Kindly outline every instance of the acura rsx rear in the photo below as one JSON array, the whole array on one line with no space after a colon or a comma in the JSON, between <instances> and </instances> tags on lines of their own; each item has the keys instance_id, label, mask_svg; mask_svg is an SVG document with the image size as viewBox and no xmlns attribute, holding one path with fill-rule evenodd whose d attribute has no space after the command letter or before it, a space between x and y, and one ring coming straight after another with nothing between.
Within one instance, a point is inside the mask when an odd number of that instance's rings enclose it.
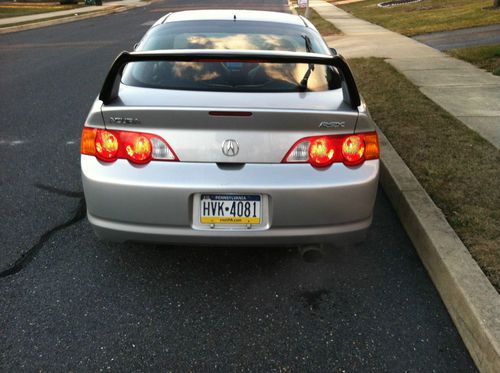
<instances>
[{"instance_id":1,"label":"acura rsx rear","mask_svg":"<svg viewBox=\"0 0 500 373\"><path fill-rule=\"evenodd\" d=\"M361 239L371 223L379 173L379 147L374 125L359 95L351 73L343 58L330 51L312 24L298 16L270 12L217 10L172 13L161 18L145 35L134 52L123 52L114 62L86 121L82 136L81 151L82 177L89 220L99 238L114 241L148 241L152 242L243 245L340 243Z\"/></svg>"}]
</instances>

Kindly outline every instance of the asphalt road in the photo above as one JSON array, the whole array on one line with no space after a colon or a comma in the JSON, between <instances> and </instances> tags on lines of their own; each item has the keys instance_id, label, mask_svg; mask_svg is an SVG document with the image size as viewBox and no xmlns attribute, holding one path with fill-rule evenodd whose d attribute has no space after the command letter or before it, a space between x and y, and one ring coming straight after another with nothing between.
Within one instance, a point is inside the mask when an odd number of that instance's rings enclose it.
<instances>
[{"instance_id":1,"label":"asphalt road","mask_svg":"<svg viewBox=\"0 0 500 373\"><path fill-rule=\"evenodd\" d=\"M128 12L73 23L0 36L0 212L0 371L112 370L239 371L471 371L475 368L437 293L382 191L378 197L374 224L366 244L328 251L323 258L313 263L305 262L295 250L286 248L247 249L190 248L105 244L96 240L86 220L79 168L79 139L83 121L112 60L121 50L130 49L154 20L170 9L191 7L186 1L163 1ZM192 7L234 7L287 10L285 1L215 1L197 1Z\"/></svg>"},{"instance_id":2,"label":"asphalt road","mask_svg":"<svg viewBox=\"0 0 500 373\"><path fill-rule=\"evenodd\" d=\"M496 24L492 25L448 31L430 33L418 35L412 38L416 40L442 51L457 48L462 48L478 46L482 46L500 44L500 24Z\"/></svg>"}]
</instances>

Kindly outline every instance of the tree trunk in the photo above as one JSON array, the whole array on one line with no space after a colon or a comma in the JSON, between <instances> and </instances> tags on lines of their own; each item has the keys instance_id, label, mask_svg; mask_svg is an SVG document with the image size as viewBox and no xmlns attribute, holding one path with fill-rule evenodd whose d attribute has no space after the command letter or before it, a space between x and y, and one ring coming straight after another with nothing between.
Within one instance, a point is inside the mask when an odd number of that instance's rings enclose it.
<instances>
[{"instance_id":1,"label":"tree trunk","mask_svg":"<svg viewBox=\"0 0 500 373\"><path fill-rule=\"evenodd\" d=\"M493 7L500 7L500 0L493 0Z\"/></svg>"}]
</instances>

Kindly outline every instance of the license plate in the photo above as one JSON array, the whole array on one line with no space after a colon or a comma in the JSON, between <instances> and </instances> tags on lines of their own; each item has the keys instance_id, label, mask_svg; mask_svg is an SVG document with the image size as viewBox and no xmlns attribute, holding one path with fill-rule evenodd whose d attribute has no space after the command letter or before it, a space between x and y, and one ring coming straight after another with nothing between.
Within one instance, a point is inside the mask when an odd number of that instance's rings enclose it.
<instances>
[{"instance_id":1,"label":"license plate","mask_svg":"<svg viewBox=\"0 0 500 373\"><path fill-rule=\"evenodd\" d=\"M221 195L207 194L201 195L200 204L200 222L203 224L261 224L261 195Z\"/></svg>"}]
</instances>

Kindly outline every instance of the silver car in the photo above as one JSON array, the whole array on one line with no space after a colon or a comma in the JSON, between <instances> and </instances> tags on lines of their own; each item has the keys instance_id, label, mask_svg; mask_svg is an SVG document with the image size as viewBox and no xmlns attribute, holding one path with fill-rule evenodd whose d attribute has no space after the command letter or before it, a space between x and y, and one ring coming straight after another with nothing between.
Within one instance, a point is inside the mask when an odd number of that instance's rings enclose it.
<instances>
[{"instance_id":1,"label":"silver car","mask_svg":"<svg viewBox=\"0 0 500 373\"><path fill-rule=\"evenodd\" d=\"M105 240L218 245L253 245L341 243L360 240L371 224L379 177L379 147L374 125L356 87L352 74L344 59L329 48L313 25L303 17L273 12L229 10L172 12L158 20L148 31L133 51L120 54L113 64L85 122L81 146L81 166L88 218L98 237Z\"/></svg>"}]
</instances>

